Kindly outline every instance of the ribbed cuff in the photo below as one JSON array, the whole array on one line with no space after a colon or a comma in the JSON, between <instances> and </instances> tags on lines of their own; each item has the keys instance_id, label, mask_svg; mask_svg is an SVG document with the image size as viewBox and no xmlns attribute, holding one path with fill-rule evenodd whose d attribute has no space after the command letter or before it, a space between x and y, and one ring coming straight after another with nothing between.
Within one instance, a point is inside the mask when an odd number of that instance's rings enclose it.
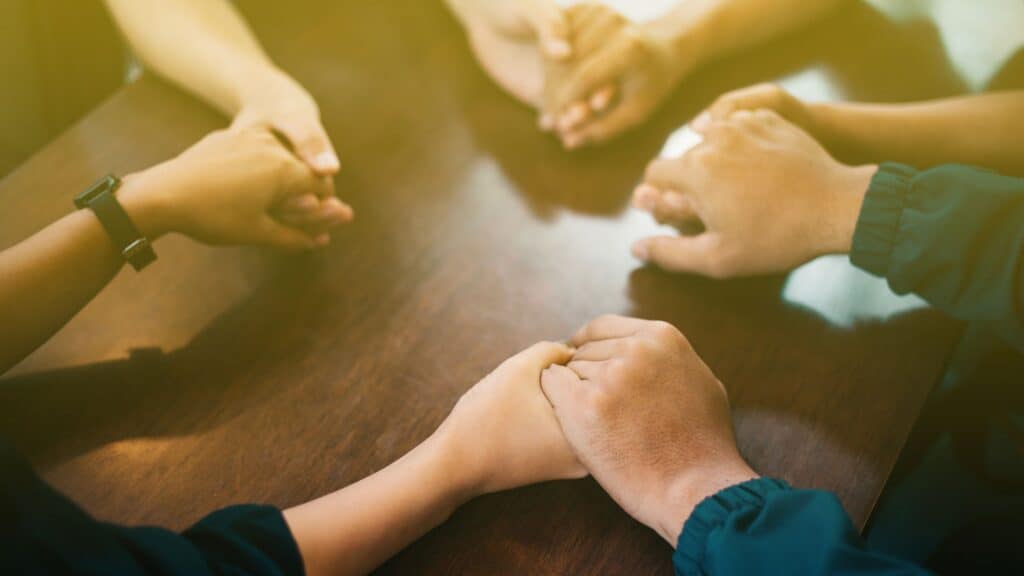
<instances>
[{"instance_id":1,"label":"ribbed cuff","mask_svg":"<svg viewBox=\"0 0 1024 576\"><path fill-rule=\"evenodd\" d=\"M883 163L872 179L861 209L853 238L850 259L853 264L877 276L885 277L889 269L890 257L898 239L900 223L906 202L906 198L910 192L913 178L917 174L917 170L909 166L895 163Z\"/></svg>"},{"instance_id":2,"label":"ribbed cuff","mask_svg":"<svg viewBox=\"0 0 1024 576\"><path fill-rule=\"evenodd\" d=\"M724 524L732 513L738 510L763 506L768 496L778 492L791 490L789 485L783 481L771 478L758 478L729 487L705 499L696 507L684 526L678 540L673 562L676 574L681 575L707 573L704 563L708 539L712 532Z\"/></svg>"}]
</instances>

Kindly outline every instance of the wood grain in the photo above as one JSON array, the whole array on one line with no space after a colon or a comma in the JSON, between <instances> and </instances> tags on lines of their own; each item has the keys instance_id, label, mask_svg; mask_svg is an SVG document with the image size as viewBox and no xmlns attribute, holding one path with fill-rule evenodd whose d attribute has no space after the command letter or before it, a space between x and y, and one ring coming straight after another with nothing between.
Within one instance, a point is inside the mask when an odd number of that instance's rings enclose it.
<instances>
[{"instance_id":1,"label":"wood grain","mask_svg":"<svg viewBox=\"0 0 1024 576\"><path fill-rule=\"evenodd\" d=\"M831 90L847 98L899 101L962 91L943 59L932 29L893 27L866 10L851 8L816 28L698 71L648 126L604 148L569 154L534 128L534 115L499 92L477 68L454 21L434 2L320 2L314 14L296 13L291 3L241 3L271 53L316 95L344 166L337 188L358 216L322 253L294 258L252 249L210 250L178 237L158 243L159 262L141 275L127 270L53 340L11 373L0 388L0 430L31 458L48 480L102 519L182 528L216 507L249 501L289 506L348 484L386 465L431 433L461 393L506 357L538 339L562 339L591 318L606 311L669 320L684 331L731 392L741 449L758 469L801 486L835 490L859 526L865 523L927 394L939 377L959 326L924 308L842 326L787 299L784 276L720 283L641 268L629 257L629 241L653 229L647 218L628 210L628 193L669 132L725 90L764 80L787 79L813 98ZM670 573L669 549L651 532L632 521L590 480L547 484L481 498L383 567L381 573ZM226 121L156 79L147 77L125 88L0 183L0 245L9 245L70 210L72 195L102 173L132 171L169 157ZM844 275L821 276L821 290L834 290Z\"/></svg>"}]
</instances>

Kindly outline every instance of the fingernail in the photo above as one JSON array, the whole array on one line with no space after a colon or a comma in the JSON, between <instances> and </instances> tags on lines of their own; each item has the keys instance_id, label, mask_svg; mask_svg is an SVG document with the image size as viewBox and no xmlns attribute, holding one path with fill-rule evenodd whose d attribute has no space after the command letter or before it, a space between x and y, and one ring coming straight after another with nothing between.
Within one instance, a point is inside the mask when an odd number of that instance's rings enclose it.
<instances>
[{"instance_id":1,"label":"fingernail","mask_svg":"<svg viewBox=\"0 0 1024 576\"><path fill-rule=\"evenodd\" d=\"M674 211L679 212L686 210L688 207L688 202L685 196L678 193L669 193L664 196L665 204Z\"/></svg>"},{"instance_id":2,"label":"fingernail","mask_svg":"<svg viewBox=\"0 0 1024 576\"><path fill-rule=\"evenodd\" d=\"M353 220L354 212L352 208L339 200L336 200L336 206L333 210L339 221L340 222L347 222Z\"/></svg>"},{"instance_id":3,"label":"fingernail","mask_svg":"<svg viewBox=\"0 0 1024 576\"><path fill-rule=\"evenodd\" d=\"M565 148L572 150L578 148L582 143L582 139L579 135L573 134L570 134L563 136L562 141Z\"/></svg>"},{"instance_id":4,"label":"fingernail","mask_svg":"<svg viewBox=\"0 0 1024 576\"><path fill-rule=\"evenodd\" d=\"M647 211L654 210L659 192L656 188L647 184L643 184L634 189L633 203L636 208Z\"/></svg>"},{"instance_id":5,"label":"fingernail","mask_svg":"<svg viewBox=\"0 0 1024 576\"><path fill-rule=\"evenodd\" d=\"M690 126L694 131L701 132L710 126L712 122L712 119L709 113L705 111L701 113L691 121Z\"/></svg>"},{"instance_id":6,"label":"fingernail","mask_svg":"<svg viewBox=\"0 0 1024 576\"><path fill-rule=\"evenodd\" d=\"M602 111L610 104L611 98L611 94L610 89L605 89L593 95L590 100L590 105L593 110L598 111Z\"/></svg>"},{"instance_id":7,"label":"fingernail","mask_svg":"<svg viewBox=\"0 0 1024 576\"><path fill-rule=\"evenodd\" d=\"M553 115L549 113L543 113L540 117L538 124L541 130L546 131L551 131L555 126L555 119Z\"/></svg>"},{"instance_id":8,"label":"fingernail","mask_svg":"<svg viewBox=\"0 0 1024 576\"><path fill-rule=\"evenodd\" d=\"M546 42L547 53L550 57L561 60L571 56L572 48L568 42L560 39L551 39Z\"/></svg>"},{"instance_id":9,"label":"fingernail","mask_svg":"<svg viewBox=\"0 0 1024 576\"><path fill-rule=\"evenodd\" d=\"M310 194L306 194L293 198L290 203L290 207L297 211L310 211L318 208L319 202L315 196Z\"/></svg>"},{"instance_id":10,"label":"fingernail","mask_svg":"<svg viewBox=\"0 0 1024 576\"><path fill-rule=\"evenodd\" d=\"M325 172L334 172L340 169L340 161L334 153L329 151L324 151L316 156L313 162L314 166L318 171Z\"/></svg>"},{"instance_id":11,"label":"fingernail","mask_svg":"<svg viewBox=\"0 0 1024 576\"><path fill-rule=\"evenodd\" d=\"M639 241L632 244L631 251L633 256L642 261L647 261L649 257L648 250L646 245L643 241Z\"/></svg>"},{"instance_id":12,"label":"fingernail","mask_svg":"<svg viewBox=\"0 0 1024 576\"><path fill-rule=\"evenodd\" d=\"M328 245L330 241L330 236L326 233L322 233L317 235L314 240L314 244L318 247L324 247Z\"/></svg>"}]
</instances>

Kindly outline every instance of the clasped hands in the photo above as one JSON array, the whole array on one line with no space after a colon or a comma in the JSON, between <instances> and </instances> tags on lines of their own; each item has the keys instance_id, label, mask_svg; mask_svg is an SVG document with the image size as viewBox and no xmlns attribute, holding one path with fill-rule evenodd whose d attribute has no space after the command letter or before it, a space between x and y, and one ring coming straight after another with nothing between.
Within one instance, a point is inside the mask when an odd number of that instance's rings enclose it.
<instances>
[{"instance_id":1,"label":"clasped hands","mask_svg":"<svg viewBox=\"0 0 1024 576\"><path fill-rule=\"evenodd\" d=\"M510 358L465 394L430 441L443 453L451 455L450 466L463 501L479 495L543 481L593 476L621 507L674 545L687 517L700 500L728 486L757 477L740 456L734 440L726 391L679 331L667 323L604 315L585 326L565 344L541 342Z\"/></svg>"},{"instance_id":2,"label":"clasped hands","mask_svg":"<svg viewBox=\"0 0 1024 576\"><path fill-rule=\"evenodd\" d=\"M675 39L645 24L632 22L611 8L594 2L579 4L563 9L553 0L447 0L466 28L471 46L482 66L497 83L521 101L538 109L540 128L557 135L565 147L572 149L605 141L643 122L670 92L693 62L675 48Z\"/></svg>"}]
</instances>

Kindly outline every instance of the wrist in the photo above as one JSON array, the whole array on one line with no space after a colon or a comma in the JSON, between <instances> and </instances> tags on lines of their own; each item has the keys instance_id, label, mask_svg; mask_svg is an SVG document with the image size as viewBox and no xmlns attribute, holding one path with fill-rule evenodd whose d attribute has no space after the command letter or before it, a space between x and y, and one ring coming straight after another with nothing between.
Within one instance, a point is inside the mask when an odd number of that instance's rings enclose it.
<instances>
[{"instance_id":1,"label":"wrist","mask_svg":"<svg viewBox=\"0 0 1024 576\"><path fill-rule=\"evenodd\" d=\"M828 150L842 150L846 144L848 130L844 127L848 121L846 111L843 104L832 102L805 103L807 124L804 128Z\"/></svg>"},{"instance_id":2,"label":"wrist","mask_svg":"<svg viewBox=\"0 0 1024 576\"><path fill-rule=\"evenodd\" d=\"M251 63L250 70L244 82L240 82L236 101L236 105L232 115L236 116L248 108L262 109L267 107L266 103L270 102L279 103L286 100L291 102L297 94L312 101L306 90L284 71L276 67L271 61L259 61Z\"/></svg>"},{"instance_id":3,"label":"wrist","mask_svg":"<svg viewBox=\"0 0 1024 576\"><path fill-rule=\"evenodd\" d=\"M485 481L484 475L479 472L478 460L465 447L458 434L452 431L449 427L442 424L421 446L435 466L441 473L444 483L444 492L454 508L482 494Z\"/></svg>"},{"instance_id":4,"label":"wrist","mask_svg":"<svg viewBox=\"0 0 1024 576\"><path fill-rule=\"evenodd\" d=\"M827 254L845 254L850 252L853 238L865 196L878 169L877 165L870 164L861 166L843 166L843 172L833 195L833 206L825 234L822 253Z\"/></svg>"},{"instance_id":5,"label":"wrist","mask_svg":"<svg viewBox=\"0 0 1024 576\"><path fill-rule=\"evenodd\" d=\"M173 227L169 215L171 206L161 188L147 176L147 171L128 175L122 178L121 185L116 194L118 201L141 234L151 242L172 231Z\"/></svg>"},{"instance_id":6,"label":"wrist","mask_svg":"<svg viewBox=\"0 0 1024 576\"><path fill-rule=\"evenodd\" d=\"M657 532L674 548L686 522L697 506L705 499L727 488L760 477L737 454L735 459L720 464L689 469L673 478L663 488L659 501L655 502L656 512L648 525Z\"/></svg>"},{"instance_id":7,"label":"wrist","mask_svg":"<svg viewBox=\"0 0 1024 576\"><path fill-rule=\"evenodd\" d=\"M656 20L638 24L650 41L662 54L661 60L668 68L668 72L674 85L705 59L705 52L709 49L706 42L701 41L701 35L696 27L685 25L673 20Z\"/></svg>"}]
</instances>

